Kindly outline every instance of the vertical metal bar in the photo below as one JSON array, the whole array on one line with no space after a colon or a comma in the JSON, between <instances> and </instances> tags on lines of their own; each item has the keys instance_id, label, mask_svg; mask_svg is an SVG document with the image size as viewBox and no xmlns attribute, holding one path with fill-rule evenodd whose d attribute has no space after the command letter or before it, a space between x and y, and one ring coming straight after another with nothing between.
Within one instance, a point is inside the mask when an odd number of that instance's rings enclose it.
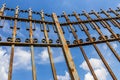
<instances>
[{"instance_id":1,"label":"vertical metal bar","mask_svg":"<svg viewBox=\"0 0 120 80\"><path fill-rule=\"evenodd\" d=\"M13 44L12 43L11 50L10 61L9 66L8 79L8 80L12 80L12 75L13 65L14 53L14 49L15 45ZM17 23L17 19L15 19L14 22L13 32L12 37L12 42L15 42L16 37ZM16 7L15 18L18 18L18 13L19 7L18 6Z\"/></svg>"},{"instance_id":2,"label":"vertical metal bar","mask_svg":"<svg viewBox=\"0 0 120 80\"><path fill-rule=\"evenodd\" d=\"M59 37L63 46L62 48L63 50L64 55L67 65L68 69L70 74L71 80L80 80L79 76L75 67L75 65L72 58L70 51L67 44L62 31L60 24L57 17L55 13L53 13L52 16L53 16L53 20L55 23L58 34Z\"/></svg>"},{"instance_id":3,"label":"vertical metal bar","mask_svg":"<svg viewBox=\"0 0 120 80\"><path fill-rule=\"evenodd\" d=\"M51 47L49 46L47 46L49 57L52 70L54 80L57 80L57 76L56 71L54 64L53 57L52 56ZM47 43L49 44L48 31L47 33L46 25L47 24L43 23L44 33L45 38ZM44 20L44 13L45 12L41 11L41 16L43 22Z\"/></svg>"},{"instance_id":4,"label":"vertical metal bar","mask_svg":"<svg viewBox=\"0 0 120 80\"><path fill-rule=\"evenodd\" d=\"M120 17L120 14L116 11L110 8L109 7L110 12L114 13L117 17Z\"/></svg>"},{"instance_id":5,"label":"vertical metal bar","mask_svg":"<svg viewBox=\"0 0 120 80\"><path fill-rule=\"evenodd\" d=\"M79 46L80 49L85 60L93 76L95 80L98 80L96 75L89 61L89 59L88 59L86 54L82 46ZM73 28L74 27L70 24L69 24L70 28L75 39L79 42L78 36L77 35ZM69 23L71 22L70 21L68 17L64 11L63 13L65 18L68 24Z\"/></svg>"},{"instance_id":6,"label":"vertical metal bar","mask_svg":"<svg viewBox=\"0 0 120 80\"><path fill-rule=\"evenodd\" d=\"M95 43L93 43L93 45L98 54L106 67L110 74L114 80L117 80L116 76L114 74L106 61L102 55L102 54ZM90 42L93 42L92 38L91 38L89 33L85 28L85 26L82 22L81 24L86 34L90 40ZM75 12L74 15L79 22L81 21L77 14Z\"/></svg>"},{"instance_id":7,"label":"vertical metal bar","mask_svg":"<svg viewBox=\"0 0 120 80\"><path fill-rule=\"evenodd\" d=\"M12 76L13 64L14 52L14 45L12 45L11 48L11 53L10 58L9 69L8 76L8 80L12 80Z\"/></svg>"},{"instance_id":8,"label":"vertical metal bar","mask_svg":"<svg viewBox=\"0 0 120 80\"><path fill-rule=\"evenodd\" d=\"M37 80L36 77L36 70L35 66L34 53L34 49L33 45L30 45L31 58L32 68L32 72L33 80ZM28 17L30 21L29 22L30 26L29 33L30 39L30 43L33 43L33 34L32 23L31 18L32 20L32 11L30 7L29 12L29 17Z\"/></svg>"},{"instance_id":9,"label":"vertical metal bar","mask_svg":"<svg viewBox=\"0 0 120 80\"><path fill-rule=\"evenodd\" d=\"M116 38L118 38L118 37L113 31L110 27L107 22L102 20L102 21L99 22L105 26L103 27L106 27L112 35ZM92 11L94 15L95 13L95 15L98 19L102 19L99 14L94 11ZM120 40L119 39L119 41L120 41Z\"/></svg>"},{"instance_id":10,"label":"vertical metal bar","mask_svg":"<svg viewBox=\"0 0 120 80\"><path fill-rule=\"evenodd\" d=\"M115 56L118 60L119 62L120 60L120 58L118 54L112 47L108 41L106 41L107 46L108 46ZM106 40L105 36L104 36L98 27L95 22L92 21L91 23L95 28L97 31L101 36L104 40ZM84 15L89 19L87 20L92 20L92 18L87 14L89 13L84 12Z\"/></svg>"},{"instance_id":11,"label":"vertical metal bar","mask_svg":"<svg viewBox=\"0 0 120 80\"><path fill-rule=\"evenodd\" d=\"M119 22L118 24L114 19L112 19L110 20L112 24L119 27L120 28ZM101 9L102 13L103 13L109 18L111 18L111 16L105 11Z\"/></svg>"}]
</instances>

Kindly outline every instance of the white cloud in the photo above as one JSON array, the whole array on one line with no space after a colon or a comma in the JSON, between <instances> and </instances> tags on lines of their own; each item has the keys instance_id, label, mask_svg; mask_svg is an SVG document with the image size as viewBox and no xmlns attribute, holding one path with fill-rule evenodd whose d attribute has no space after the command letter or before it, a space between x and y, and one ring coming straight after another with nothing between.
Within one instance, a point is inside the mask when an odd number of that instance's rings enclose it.
<instances>
[{"instance_id":1,"label":"white cloud","mask_svg":"<svg viewBox=\"0 0 120 80\"><path fill-rule=\"evenodd\" d=\"M47 49L43 49L43 51L38 55L37 59L40 59L39 62L36 62L40 64L45 64L49 63L49 57ZM53 51L51 48L53 59L55 64L56 63L63 62L64 60L64 58L61 52L62 51L57 51L59 53L60 54L54 57L53 55L54 55L56 51Z\"/></svg>"},{"instance_id":2,"label":"white cloud","mask_svg":"<svg viewBox=\"0 0 120 80\"><path fill-rule=\"evenodd\" d=\"M8 70L9 60L9 56L10 55L6 54L6 50L2 48L0 48L0 75L1 75L0 79L3 80L7 80L7 75L8 77L7 73L8 75Z\"/></svg>"},{"instance_id":3,"label":"white cloud","mask_svg":"<svg viewBox=\"0 0 120 80\"><path fill-rule=\"evenodd\" d=\"M39 57L41 58L41 60L45 62L48 61L49 58L47 49L44 49L41 53L40 55L39 53Z\"/></svg>"},{"instance_id":4,"label":"white cloud","mask_svg":"<svg viewBox=\"0 0 120 80\"><path fill-rule=\"evenodd\" d=\"M58 80L70 80L70 78L69 73L65 71L65 75L57 75Z\"/></svg>"},{"instance_id":5,"label":"white cloud","mask_svg":"<svg viewBox=\"0 0 120 80\"><path fill-rule=\"evenodd\" d=\"M31 68L31 62L30 57L31 59L30 54L29 52L24 50L21 48L16 48L15 51L14 62L13 66L14 64L14 69L12 70L21 69L30 70ZM8 76L8 71L9 63L9 59L10 55L9 55L7 50L3 48L0 48L0 75L2 75L0 78L0 80L7 80Z\"/></svg>"},{"instance_id":6,"label":"white cloud","mask_svg":"<svg viewBox=\"0 0 120 80\"><path fill-rule=\"evenodd\" d=\"M103 65L101 60L100 59L92 58L89 60L93 68L95 73L97 76L99 80L106 80L107 78L108 73L107 72ZM84 77L84 80L89 80L87 79L92 80L94 80L93 77L90 72L86 62L84 61L80 66L80 68L84 69L86 72L87 70L87 72Z\"/></svg>"},{"instance_id":7,"label":"white cloud","mask_svg":"<svg viewBox=\"0 0 120 80\"><path fill-rule=\"evenodd\" d=\"M98 59L92 58L89 60L91 64L93 67L93 69L95 69L103 67L102 61ZM79 66L85 70L89 71L89 69L86 62L85 61Z\"/></svg>"},{"instance_id":8,"label":"white cloud","mask_svg":"<svg viewBox=\"0 0 120 80\"><path fill-rule=\"evenodd\" d=\"M107 80L107 77L108 73L104 67L102 67L100 68L95 70L95 74L96 73L99 80Z\"/></svg>"},{"instance_id":9,"label":"white cloud","mask_svg":"<svg viewBox=\"0 0 120 80\"><path fill-rule=\"evenodd\" d=\"M93 77L89 71L86 75L85 73L85 77L84 80L94 80Z\"/></svg>"},{"instance_id":10,"label":"white cloud","mask_svg":"<svg viewBox=\"0 0 120 80\"><path fill-rule=\"evenodd\" d=\"M64 60L64 58L61 52L60 55L54 58L54 62L57 63L65 61Z\"/></svg>"},{"instance_id":11,"label":"white cloud","mask_svg":"<svg viewBox=\"0 0 120 80\"><path fill-rule=\"evenodd\" d=\"M27 69L27 70L31 69L31 56L29 51L26 51L21 48L16 48L15 51L14 64L15 69Z\"/></svg>"}]
</instances>

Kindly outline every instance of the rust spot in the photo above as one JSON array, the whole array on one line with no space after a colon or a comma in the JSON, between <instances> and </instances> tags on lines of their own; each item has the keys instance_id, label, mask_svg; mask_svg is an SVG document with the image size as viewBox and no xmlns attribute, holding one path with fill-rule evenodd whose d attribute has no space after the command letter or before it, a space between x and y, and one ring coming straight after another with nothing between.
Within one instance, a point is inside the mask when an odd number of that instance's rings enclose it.
<instances>
[{"instance_id":1,"label":"rust spot","mask_svg":"<svg viewBox=\"0 0 120 80\"><path fill-rule=\"evenodd\" d=\"M74 72L74 69L72 67L71 71Z\"/></svg>"}]
</instances>

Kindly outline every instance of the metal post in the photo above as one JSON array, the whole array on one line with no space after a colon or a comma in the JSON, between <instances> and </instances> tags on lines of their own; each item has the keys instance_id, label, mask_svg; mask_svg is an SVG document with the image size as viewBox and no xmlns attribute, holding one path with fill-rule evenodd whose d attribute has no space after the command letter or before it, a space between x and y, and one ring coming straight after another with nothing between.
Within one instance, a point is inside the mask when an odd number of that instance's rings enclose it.
<instances>
[{"instance_id":1,"label":"metal post","mask_svg":"<svg viewBox=\"0 0 120 80\"><path fill-rule=\"evenodd\" d=\"M34 57L34 49L33 45L30 45L31 57L32 68L32 72L33 80L37 80L36 77L36 71ZM33 43L33 32L32 25L32 21L29 21L30 26L29 33L30 39L30 43ZM32 18L32 11L30 7L29 12L29 20L33 19Z\"/></svg>"},{"instance_id":2,"label":"metal post","mask_svg":"<svg viewBox=\"0 0 120 80\"><path fill-rule=\"evenodd\" d=\"M86 54L82 46L79 46L80 49L85 60L93 76L95 80L98 80L96 75L89 61L89 59L88 59ZM74 37L77 41L79 43L80 43L77 35L73 28L74 27L70 24L69 25L71 30ZM69 23L70 23L70 21L68 17L64 11L63 13L65 18L68 24Z\"/></svg>"},{"instance_id":3,"label":"metal post","mask_svg":"<svg viewBox=\"0 0 120 80\"><path fill-rule=\"evenodd\" d=\"M8 79L8 80L12 80L12 75L13 65L14 53L14 49L15 45L13 44L12 43L11 50L10 61L9 66ZM13 33L12 38L12 42L15 42L16 36L17 24L17 19L15 19L14 22ZM18 18L18 13L19 7L17 6L15 14L15 18ZM16 12L17 12L17 13L16 14Z\"/></svg>"},{"instance_id":4,"label":"metal post","mask_svg":"<svg viewBox=\"0 0 120 80\"><path fill-rule=\"evenodd\" d=\"M52 56L51 47L49 46L47 46L48 52L49 57L52 70L54 80L57 80L57 76L56 71L54 64L53 57ZM47 24L43 23L44 32L45 40L46 38L46 43L50 44L49 41L48 34L46 29L46 25ZM44 21L44 13L45 12L41 11L41 15L42 21Z\"/></svg>"},{"instance_id":5,"label":"metal post","mask_svg":"<svg viewBox=\"0 0 120 80\"><path fill-rule=\"evenodd\" d=\"M104 58L102 54L95 43L93 43L93 45L98 54L106 67L110 74L114 80L117 80L116 76L114 74L108 64ZM89 39L90 39L90 42L93 42L93 40L90 35L88 31L86 29L84 24L82 22L81 25ZM74 14L75 16L78 21L81 21L77 14L75 12Z\"/></svg>"},{"instance_id":6,"label":"metal post","mask_svg":"<svg viewBox=\"0 0 120 80\"><path fill-rule=\"evenodd\" d=\"M64 55L67 65L68 69L70 74L71 80L80 80L79 76L75 67L75 65L72 58L70 51L67 44L62 31L60 24L57 17L55 13L53 13L52 16L53 16L53 20L55 23L58 34L60 39L63 46L62 48L63 50Z\"/></svg>"}]
</instances>

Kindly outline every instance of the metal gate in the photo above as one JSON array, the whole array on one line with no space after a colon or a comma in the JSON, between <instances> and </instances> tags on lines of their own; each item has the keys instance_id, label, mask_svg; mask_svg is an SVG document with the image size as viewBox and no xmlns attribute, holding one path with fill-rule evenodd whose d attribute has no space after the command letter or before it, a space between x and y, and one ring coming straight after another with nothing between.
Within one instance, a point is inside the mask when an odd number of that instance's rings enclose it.
<instances>
[{"instance_id":1,"label":"metal gate","mask_svg":"<svg viewBox=\"0 0 120 80\"><path fill-rule=\"evenodd\" d=\"M77 72L74 62L72 58L71 53L69 48L79 47L84 58L93 76L94 80L98 80L98 79L87 56L87 54L83 48L83 46L92 45L96 51L100 58L104 64L109 73L113 79L113 80L117 80L116 76L115 75L107 62L99 49L97 45L98 44L105 43L109 48L112 52L118 61L120 61L120 57L118 53L116 51L111 45L110 42L117 41L119 42L120 40L120 34L115 33L112 29L110 24L119 29L120 29L120 23L119 18L120 20L120 13L119 15L120 8L117 8L117 10L114 10L110 9L107 11L101 9L100 13L93 10L92 9L90 13L88 13L84 11L80 14L78 14L75 12L74 12L71 14L66 14L64 11L62 15L56 15L56 13L48 14L45 13L41 10L40 12L32 11L31 7L29 10L21 10L17 5L16 9L11 8L7 8L5 4L3 4L1 9L0 10L0 20L4 21L3 22L3 23L0 27L1 29L4 28L4 22L5 20L9 20L9 22L13 22L14 24L14 26L10 26L10 29L12 29L12 37L8 37L6 43L5 41L1 41L0 44L2 46L11 46L11 51L9 69L8 76L8 80L11 80L12 78L13 65L14 53L14 48L17 46L26 46L30 47L31 56L32 66L32 74L33 80L37 80L36 77L35 63L34 56L34 47L47 47L50 62L54 80L57 80L56 70L54 65L54 61L52 56L51 47L58 47L62 48L64 56L69 72L71 80L80 80L80 77ZM21 38L16 37L17 33L17 32L20 28L17 24L21 22L23 22L28 23L29 27L23 29L26 29L26 31L29 31L29 38L26 39L25 42L21 42ZM45 38L40 42L37 41L40 39L36 38L33 38L33 33L36 29L36 28L35 24L39 24L41 32L43 32ZM57 43L53 43L53 39L49 39L49 35L48 37L49 31L50 26L52 26L54 32L57 34L58 37L59 38L54 41ZM68 32L72 34L74 39L73 44L72 42L65 39L64 35L66 32L67 31L63 29L65 28L69 31ZM80 39L78 34L77 36L77 31L76 27L79 27L81 31L85 33L86 34L82 36L87 36L86 40ZM91 36L89 28L91 28L91 29L96 31L99 35L99 37L98 38L94 37ZM111 34L111 36L104 35L101 30L101 28L106 28ZM12 16L4 15L5 10L6 11L14 12L14 16ZM19 14L23 14L24 13L28 13L28 18L25 18L19 17ZM40 19L33 19L33 14L36 15L38 15L42 18ZM59 20L60 18L64 18L65 20L65 22L62 21L61 23ZM83 16L87 19L83 20L79 17ZM45 17L52 19L51 21L45 19ZM102 18L101 14L103 14L107 17ZM93 15L97 18L92 19L91 15ZM74 17L74 21L71 21L71 18ZM113 17L109 14L114 14L115 16ZM0 37L0 40L2 40L2 37ZM87 26L88 23L90 27ZM98 24L99 22L99 26Z\"/></svg>"}]
</instances>

